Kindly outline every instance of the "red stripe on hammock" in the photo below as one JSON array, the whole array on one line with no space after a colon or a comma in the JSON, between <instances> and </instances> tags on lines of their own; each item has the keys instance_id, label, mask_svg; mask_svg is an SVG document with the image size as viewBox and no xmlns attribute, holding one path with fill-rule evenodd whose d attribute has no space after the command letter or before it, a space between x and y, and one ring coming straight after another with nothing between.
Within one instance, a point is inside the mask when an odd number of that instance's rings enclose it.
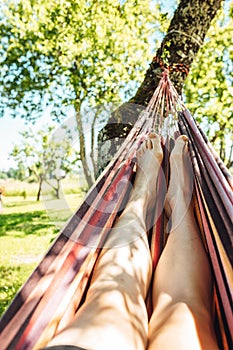
<instances>
[{"instance_id":1,"label":"red stripe on hammock","mask_svg":"<svg viewBox=\"0 0 233 350\"><path fill-rule=\"evenodd\" d=\"M221 296L221 300L228 326L231 337L233 340L233 332L232 323L233 325L232 303L230 303L229 296L227 292L223 277L221 268L220 267L220 263L219 258L216 251L216 246L213 241L213 238L210 231L208 222L206 217L206 213L204 209L200 192L200 189L195 181L195 187L199 206L201 213L202 220L205 233L205 236L214 272L219 292Z\"/></svg>"},{"instance_id":2,"label":"red stripe on hammock","mask_svg":"<svg viewBox=\"0 0 233 350\"><path fill-rule=\"evenodd\" d=\"M56 310L56 306L63 297L65 292L79 270L92 249L90 245L84 247L78 243L73 247L66 260L62 268L58 273L51 286L45 294L33 315L27 327L21 337L20 341L19 341L15 350L20 350L26 344L31 344L24 349L29 349L36 344L36 342L43 331L51 320L54 310ZM96 237L98 237L100 233L102 233L102 239L100 243L104 243L107 234L108 234L114 219L117 213L117 210L114 211L114 218L111 212L107 214L103 211L107 205L107 201L103 201L100 205L101 210L96 210L97 218L92 216L90 226L86 225L86 231L84 233L85 239L89 238L85 234L91 234ZM117 185L124 175L125 175L128 180L132 175L132 164L125 164L112 184L112 194L103 198L111 200ZM107 226L100 227L101 231L97 230L97 234L93 234L93 226L101 221L101 214L105 216L105 223ZM127 189L127 184L125 181L125 191L121 192L123 201L123 196ZM100 248L99 243L97 248L91 253L93 254ZM106 220L111 216L111 223ZM119 200L116 205L117 206L121 205L120 204ZM80 301L82 296L80 292ZM83 290L86 286L82 286Z\"/></svg>"},{"instance_id":3,"label":"red stripe on hammock","mask_svg":"<svg viewBox=\"0 0 233 350\"><path fill-rule=\"evenodd\" d=\"M43 288L40 287L42 278L44 276L51 281L46 283L47 285L51 284L54 273L58 270L60 265L65 261L66 256L64 255L62 260L61 251L65 250L68 243L68 247L71 243L67 237L72 237L74 229L78 224L89 208L89 207L85 201L69 221L56 240L42 261L26 282L4 315L1 321L1 329L4 329L1 339L2 338L6 343L10 338L14 340L22 327L22 332L26 325L25 320L30 319L30 315L43 295ZM107 178L109 179L116 175L116 167L119 167L120 161L124 156L129 154L129 150L133 147L135 148L135 141L134 139L140 130L140 126L143 124L143 120L139 120L129 134L122 147L118 152L115 158L105 170L97 181L96 186L90 190L88 196L90 202L95 199L96 194L96 190L102 193L108 185ZM56 267L52 275L45 276L46 272L50 274L50 267L54 265L56 261ZM31 299L30 304L26 302L29 297ZM36 296L32 298L33 294Z\"/></svg>"},{"instance_id":4,"label":"red stripe on hammock","mask_svg":"<svg viewBox=\"0 0 233 350\"><path fill-rule=\"evenodd\" d=\"M210 166L208 159L203 160L203 152L201 147L195 144L196 140L202 136L199 134L195 135L195 131L188 129L186 125L180 125L182 132L186 134L189 138L191 142L191 147L193 150L192 160L194 165L195 171L194 171L200 182L206 181L208 186L205 186L209 193L204 193L206 197L211 195L212 200L209 198L208 204L213 217L215 208L215 206L218 210L219 216L214 216L216 225L218 226L218 230L221 231L220 237L223 244L226 252L232 264L233 261L232 240L232 219L233 215L232 207L233 207L228 200L224 202L225 195L225 189L217 179L213 176L214 172ZM187 121L182 118L182 122L184 123ZM232 215L229 216L229 211L232 212ZM226 187L229 189L228 182ZM194 163L196 158L196 166ZM212 156L210 152L209 150L209 154ZM218 167L218 173L220 170ZM227 206L229 210L227 212Z\"/></svg>"},{"instance_id":5,"label":"red stripe on hammock","mask_svg":"<svg viewBox=\"0 0 233 350\"><path fill-rule=\"evenodd\" d=\"M185 116L190 128L195 134L195 139L197 143L201 148L213 170L213 175L212 173L213 178L217 180L216 183L221 184L221 185L224 190L225 191L221 191L224 199L225 207L230 217L232 217L232 213L233 195L225 178L219 168L208 147L203 139L201 134L188 110L185 110L183 113ZM218 185L219 189L221 189L220 185L219 187Z\"/></svg>"}]
</instances>

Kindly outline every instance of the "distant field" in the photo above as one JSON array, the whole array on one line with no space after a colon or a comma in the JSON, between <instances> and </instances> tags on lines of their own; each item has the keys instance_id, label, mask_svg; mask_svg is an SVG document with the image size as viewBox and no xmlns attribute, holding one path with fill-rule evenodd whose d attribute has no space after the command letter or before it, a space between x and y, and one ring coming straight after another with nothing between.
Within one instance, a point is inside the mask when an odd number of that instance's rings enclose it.
<instances>
[{"instance_id":1,"label":"distant field","mask_svg":"<svg viewBox=\"0 0 233 350\"><path fill-rule=\"evenodd\" d=\"M64 181L62 185L64 197L58 201L50 195L38 202L35 201L36 197L36 185L32 184L10 181L4 184L6 191L6 195L3 199L4 210L0 217L0 314L2 314L12 300L18 290L26 280L44 255L48 248L59 232L60 229L80 204L85 194L78 186L77 180L73 179ZM22 191L26 191L26 198L22 196Z\"/></svg>"},{"instance_id":2,"label":"distant field","mask_svg":"<svg viewBox=\"0 0 233 350\"><path fill-rule=\"evenodd\" d=\"M6 197L11 196L20 196L24 197L24 195L29 196L36 197L37 192L38 188L38 184L34 183L29 183L25 181L20 181L11 179L3 180L0 179L0 186L4 186L5 188L6 193ZM76 193L80 192L80 190L85 189L85 183L84 179L80 176L75 177L77 178L70 178L62 180L62 189L65 194L69 194ZM46 190L49 189L52 194L52 190L47 187L49 186L46 186Z\"/></svg>"}]
</instances>

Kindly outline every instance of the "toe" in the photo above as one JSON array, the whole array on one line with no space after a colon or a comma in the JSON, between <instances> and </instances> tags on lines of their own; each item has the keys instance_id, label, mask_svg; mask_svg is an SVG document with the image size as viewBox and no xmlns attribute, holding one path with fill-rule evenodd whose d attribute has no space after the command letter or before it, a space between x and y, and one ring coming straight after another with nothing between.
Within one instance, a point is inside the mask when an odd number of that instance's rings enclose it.
<instances>
[{"instance_id":1,"label":"toe","mask_svg":"<svg viewBox=\"0 0 233 350\"><path fill-rule=\"evenodd\" d=\"M156 133L150 132L149 134L149 138L152 139L154 138L158 138L158 135Z\"/></svg>"},{"instance_id":2,"label":"toe","mask_svg":"<svg viewBox=\"0 0 233 350\"><path fill-rule=\"evenodd\" d=\"M150 138L146 140L146 148L150 150L153 148L153 144L151 139Z\"/></svg>"},{"instance_id":3,"label":"toe","mask_svg":"<svg viewBox=\"0 0 233 350\"><path fill-rule=\"evenodd\" d=\"M162 155L163 153L162 147L161 145L161 141L158 135L155 135L155 137L151 139L152 147L156 153L158 153Z\"/></svg>"},{"instance_id":4,"label":"toe","mask_svg":"<svg viewBox=\"0 0 233 350\"><path fill-rule=\"evenodd\" d=\"M143 157L144 153L146 153L148 150L153 152L148 152L150 153L154 156L161 162L163 155L163 151L162 149L160 137L156 134L154 133L150 133L147 137L142 143L139 148L137 152L137 158L138 160ZM152 157L150 156L148 155L148 157Z\"/></svg>"},{"instance_id":5,"label":"toe","mask_svg":"<svg viewBox=\"0 0 233 350\"><path fill-rule=\"evenodd\" d=\"M140 147L136 153L136 156L138 160L142 155L142 147Z\"/></svg>"},{"instance_id":6,"label":"toe","mask_svg":"<svg viewBox=\"0 0 233 350\"><path fill-rule=\"evenodd\" d=\"M173 150L172 152L174 156L176 154L181 155L183 150L184 149L188 146L188 140L189 140L187 136L186 135L182 135L178 137L175 143L175 145Z\"/></svg>"},{"instance_id":7,"label":"toe","mask_svg":"<svg viewBox=\"0 0 233 350\"><path fill-rule=\"evenodd\" d=\"M189 140L187 136L185 135L181 135L177 138L176 143L180 144L178 143L182 144L186 144Z\"/></svg>"},{"instance_id":8,"label":"toe","mask_svg":"<svg viewBox=\"0 0 233 350\"><path fill-rule=\"evenodd\" d=\"M189 140L187 136L185 135L180 135L180 137L178 138L180 138L184 141L188 141Z\"/></svg>"}]
</instances>

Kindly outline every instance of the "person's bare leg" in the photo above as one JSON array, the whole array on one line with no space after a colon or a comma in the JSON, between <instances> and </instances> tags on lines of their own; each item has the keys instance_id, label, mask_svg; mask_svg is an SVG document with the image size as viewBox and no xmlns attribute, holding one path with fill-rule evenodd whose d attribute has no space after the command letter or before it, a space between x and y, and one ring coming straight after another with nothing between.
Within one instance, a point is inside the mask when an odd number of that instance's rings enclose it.
<instances>
[{"instance_id":1,"label":"person's bare leg","mask_svg":"<svg viewBox=\"0 0 233 350\"><path fill-rule=\"evenodd\" d=\"M79 346L87 349L102 350L116 349L135 350L145 349L147 344L148 330L148 318L144 300L146 296L151 278L151 259L146 232L145 221L146 211L149 204L155 198L157 177L163 155L159 137L153 133L142 145L138 153L138 168L133 188L127 205L111 232L107 242L107 247L104 248L95 268L94 275L87 296L86 301L78 313L76 321L51 341L48 346L65 344Z\"/></svg>"},{"instance_id":2,"label":"person's bare leg","mask_svg":"<svg viewBox=\"0 0 233 350\"><path fill-rule=\"evenodd\" d=\"M192 182L193 180L190 161L188 153L188 144L186 136L181 136L177 140L173 151L170 158L171 174L170 182L166 199L165 208L166 214L171 216L171 229L167 242L156 269L154 277L153 288L153 305L154 309L149 326L149 350L195 350L199 349L214 350L218 348L213 329L212 277L209 262L200 237L199 230L195 222L193 204L190 200L192 196Z\"/></svg>"}]
</instances>

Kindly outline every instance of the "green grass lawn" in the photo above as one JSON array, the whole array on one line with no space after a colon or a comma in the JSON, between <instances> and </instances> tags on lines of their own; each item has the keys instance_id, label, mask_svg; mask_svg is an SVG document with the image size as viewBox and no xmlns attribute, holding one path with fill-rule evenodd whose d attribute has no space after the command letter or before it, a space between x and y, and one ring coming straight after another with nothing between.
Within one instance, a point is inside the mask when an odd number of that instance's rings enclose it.
<instances>
[{"instance_id":1,"label":"green grass lawn","mask_svg":"<svg viewBox=\"0 0 233 350\"><path fill-rule=\"evenodd\" d=\"M53 198L47 198L47 201L35 202L35 195L29 196L25 199L21 196L7 196L3 198L4 211L0 216L0 310L1 315L10 303L18 290L27 279L44 255L66 221L80 204L84 196L82 192L77 190L76 194L67 186L65 197L62 200L58 201Z\"/></svg>"}]
</instances>

